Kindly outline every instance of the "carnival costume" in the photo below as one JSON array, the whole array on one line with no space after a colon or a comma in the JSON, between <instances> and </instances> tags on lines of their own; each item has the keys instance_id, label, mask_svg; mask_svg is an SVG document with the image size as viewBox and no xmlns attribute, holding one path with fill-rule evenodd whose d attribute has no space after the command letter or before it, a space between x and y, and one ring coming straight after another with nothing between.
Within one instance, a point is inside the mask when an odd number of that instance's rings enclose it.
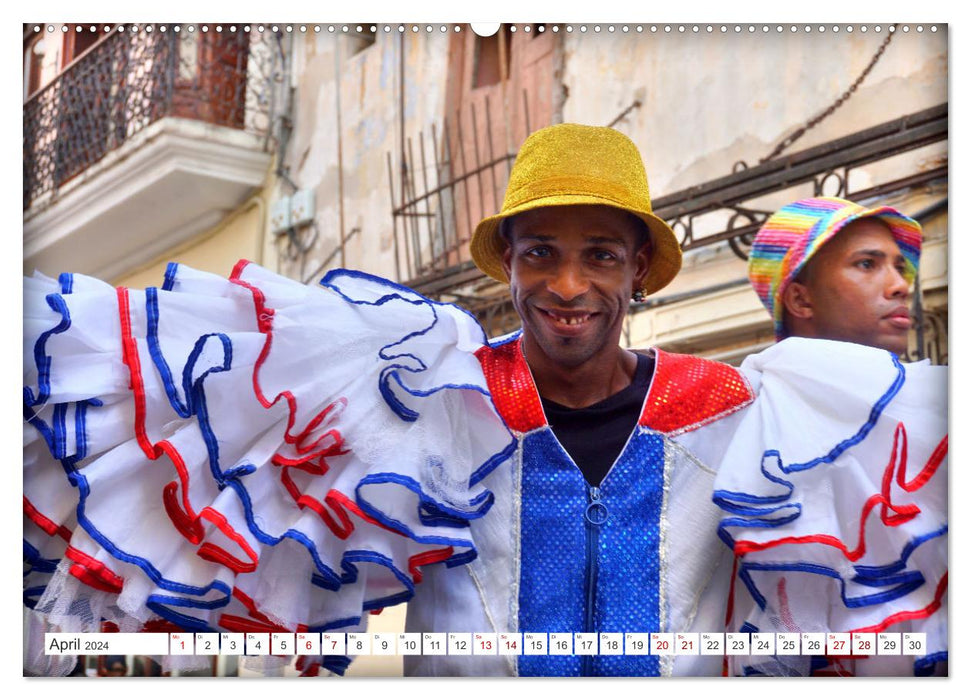
<instances>
[{"instance_id":1,"label":"carnival costume","mask_svg":"<svg viewBox=\"0 0 971 700\"><path fill-rule=\"evenodd\" d=\"M408 626L415 631L703 632L721 630L732 556L714 537L715 528L742 558L733 616L749 629L768 629L774 617L792 615L793 629L821 630L815 586L838 585L847 614L828 618L829 630L893 629L894 619L925 609L929 645L941 651L946 577L943 456L941 368L900 364L884 352L849 344L792 339L755 357L742 372L716 362L655 351L655 375L631 440L600 487L591 489L549 430L516 335L489 344L470 316L378 278L339 270L312 289L243 263L229 280L172 265L162 288L137 293L79 276L25 281L25 560L25 599L65 631L98 631L103 619L131 631L167 622L181 629L245 631L357 629L365 612L413 598ZM414 673L597 675L719 674L722 657L597 656L413 657ZM812 343L839 349L822 365ZM876 451L886 472L859 457ZM347 659L329 658L324 666L341 672ZM898 495L899 488L920 498L920 508ZM436 562L465 571L420 570ZM789 613L780 611L789 575ZM874 353L885 357L885 371L873 366ZM793 580L813 594L793 594ZM916 476L906 465L927 464ZM785 429L797 415L801 430Z\"/></svg>"},{"instance_id":2,"label":"carnival costume","mask_svg":"<svg viewBox=\"0 0 971 700\"><path fill-rule=\"evenodd\" d=\"M557 632L699 632L722 628L731 563L730 553L714 537L720 512L711 502L714 472L708 467L754 395L738 371L720 363L655 350L655 372L635 430L599 487L591 487L550 430L516 333L478 351L495 406L517 440L511 459L485 481L497 498L489 515L471 526L480 556L463 572L431 572L428 582L435 591L424 591L409 605L408 626L414 630ZM701 656L664 657L628 654L591 656L567 655L488 657L423 656L405 659L407 672L424 675L720 675L722 657Z\"/></svg>"},{"instance_id":3,"label":"carnival costume","mask_svg":"<svg viewBox=\"0 0 971 700\"><path fill-rule=\"evenodd\" d=\"M409 600L424 572L438 580L415 603L411 622L437 616L423 631L616 630L688 629L721 552L714 537L698 546L690 521L714 523L718 510L710 501L712 473L698 460L668 437L701 428L749 403L753 395L734 369L700 359L657 353L655 378L635 434L600 490L590 490L546 425L517 337L489 345L470 316L378 278L342 271L329 274L317 290L241 262L229 281L172 264L162 288L133 292L78 275L25 280L25 334L25 600L62 630L98 631L103 619L123 630L164 629L247 631L357 629L364 612ZM520 659L518 672L546 675L581 672L657 675L662 670L655 657L617 657L582 668L577 657ZM452 577L419 569L437 562L452 567L478 559L469 574L479 582L475 599L446 615ZM727 576L719 577L712 600L725 601ZM621 604L623 590L643 597L636 605ZM347 659L328 658L324 666L341 672ZM488 627L474 628L475 608L483 610ZM496 602L519 589L518 603ZM554 541L547 537L550 527L564 530Z\"/></svg>"}]
</instances>

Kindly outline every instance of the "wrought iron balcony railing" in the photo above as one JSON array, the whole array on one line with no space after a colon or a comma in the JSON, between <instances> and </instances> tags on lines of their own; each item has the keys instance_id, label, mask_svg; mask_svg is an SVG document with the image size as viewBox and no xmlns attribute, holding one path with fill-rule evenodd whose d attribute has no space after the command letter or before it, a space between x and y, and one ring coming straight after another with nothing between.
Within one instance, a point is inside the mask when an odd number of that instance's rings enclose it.
<instances>
[{"instance_id":1,"label":"wrought iron balcony railing","mask_svg":"<svg viewBox=\"0 0 971 700\"><path fill-rule=\"evenodd\" d=\"M24 179L24 211L40 201L163 117L181 117L262 135L261 149L268 150L277 83L282 72L282 49L279 34L226 26L217 32L214 26L187 31L157 26L118 28L81 55L23 105Z\"/></svg>"}]
</instances>

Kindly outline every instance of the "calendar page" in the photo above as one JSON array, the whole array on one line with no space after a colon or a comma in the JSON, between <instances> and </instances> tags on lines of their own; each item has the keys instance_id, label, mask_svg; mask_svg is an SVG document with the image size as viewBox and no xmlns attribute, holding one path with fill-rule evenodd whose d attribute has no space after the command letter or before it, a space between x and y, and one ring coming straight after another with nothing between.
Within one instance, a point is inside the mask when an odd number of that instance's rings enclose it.
<instances>
[{"instance_id":1,"label":"calendar page","mask_svg":"<svg viewBox=\"0 0 971 700\"><path fill-rule=\"evenodd\" d=\"M954 89L947 22L886 22L938 14L913 8L878 22L286 22L28 23L23 25L23 260L24 286L24 676L549 676L947 675L947 456L949 88ZM599 487L584 480L533 383L542 379L515 335L532 306L509 295L511 226L495 223L495 269L482 266L484 221L563 203L630 210L651 232L647 269L661 257L655 225L668 231L679 263L663 288L625 301L620 344L652 358L639 421ZM845 200L876 218L889 206L921 230L905 289L896 293L901 351L815 372L786 359L752 369L781 339L749 268L758 232L789 203ZM630 177L617 175L625 150L592 150L570 135L523 166L532 135L563 125L607 128L640 156L646 206L625 205ZM543 311L563 338L603 311ZM599 174L529 176L558 159ZM558 255L556 234L537 237L531 265ZM805 438L782 455L763 435ZM405 19L408 7L378 16L362 9L359 19ZM806 391L790 405L773 381ZM710 18L757 19L758 13L717 11ZM650 21L649 5L615 14ZM274 18L267 7L237 19Z\"/></svg>"}]
</instances>

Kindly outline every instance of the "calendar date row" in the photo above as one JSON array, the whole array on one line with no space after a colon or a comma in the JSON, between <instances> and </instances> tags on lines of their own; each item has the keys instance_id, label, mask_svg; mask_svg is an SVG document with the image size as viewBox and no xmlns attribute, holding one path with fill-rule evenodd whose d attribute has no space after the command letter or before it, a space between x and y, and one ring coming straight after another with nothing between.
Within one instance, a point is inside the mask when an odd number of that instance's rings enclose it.
<instances>
[{"instance_id":1,"label":"calendar date row","mask_svg":"<svg viewBox=\"0 0 971 700\"><path fill-rule=\"evenodd\" d=\"M691 655L748 656L812 655L841 656L903 655L918 656L926 653L926 633L772 633L750 632L728 633L646 633L491 632L406 633L325 632L210 633L163 633L64 634L50 633L45 634L45 650L48 655L92 654L201 655L348 655L645 655L668 656Z\"/></svg>"}]
</instances>

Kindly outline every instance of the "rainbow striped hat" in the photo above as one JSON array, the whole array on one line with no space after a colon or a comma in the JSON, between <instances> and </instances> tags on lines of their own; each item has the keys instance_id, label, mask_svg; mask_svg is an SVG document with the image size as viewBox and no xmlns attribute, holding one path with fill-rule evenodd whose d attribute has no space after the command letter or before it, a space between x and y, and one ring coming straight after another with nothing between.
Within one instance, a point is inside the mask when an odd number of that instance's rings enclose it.
<instances>
[{"instance_id":1,"label":"rainbow striped hat","mask_svg":"<svg viewBox=\"0 0 971 700\"><path fill-rule=\"evenodd\" d=\"M787 336L783 322L783 305L779 302L785 289L817 251L846 225L859 219L871 217L878 218L889 227L906 261L908 279L912 280L916 274L921 248L922 229L919 223L889 206L868 208L850 201L833 197L816 197L797 201L781 208L768 219L756 235L749 257L749 279L754 289L774 320L776 339L780 340Z\"/></svg>"}]
</instances>

